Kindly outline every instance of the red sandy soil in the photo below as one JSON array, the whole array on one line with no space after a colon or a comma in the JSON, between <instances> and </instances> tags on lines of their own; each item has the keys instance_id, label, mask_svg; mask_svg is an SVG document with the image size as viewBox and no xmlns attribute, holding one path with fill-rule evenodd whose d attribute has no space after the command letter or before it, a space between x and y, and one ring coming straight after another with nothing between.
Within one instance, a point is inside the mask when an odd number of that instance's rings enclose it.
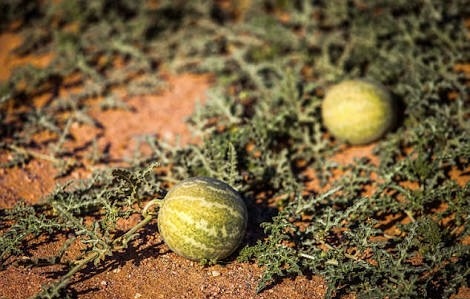
<instances>
[{"instance_id":1,"label":"red sandy soil","mask_svg":"<svg viewBox=\"0 0 470 299\"><path fill-rule=\"evenodd\" d=\"M204 266L187 260L171 252L156 232L156 223L151 223L141 233L142 238L134 242L126 251L117 253L101 264L99 268L89 267L73 278L72 288L80 298L261 298L323 298L326 288L324 280L319 276L301 276L293 278L286 278L260 294L256 294L256 288L263 269L256 265L230 260L222 264L211 266ZM168 85L166 89L153 95L135 97L124 99L133 111L115 110L102 111L97 107L91 109L91 113L104 127L99 138L98 147L109 146L109 153L112 158L118 160L131 156L136 146L136 137L147 134L156 135L174 142L177 136L183 144L196 141L185 121L193 110L197 101L204 101L211 80L209 76L182 74L180 75L168 75ZM20 198L29 203L35 203L54 189L55 184L64 181L54 179L56 171L51 162L44 159L34 159L22 167L0 169L0 208L12 207ZM42 285L57 278L58 266L38 267L31 268L10 264L6 269L0 271L0 298L27 298L39 292ZM0 81L7 79L13 67L26 63L33 63L38 66L45 66L50 60L51 56L18 58L9 53L21 41L17 36L3 33L0 37ZM84 125L72 125L72 133L75 139L73 146L79 147L91 140L98 133L97 129ZM64 240L64 236L57 236L56 240L43 240L32 253L36 256L47 256L56 252ZM372 146L348 148L343 155L334 158L339 162L349 162L355 157L370 156ZM73 172L67 179L83 178L91 174L88 169ZM456 298L470 298L469 289L463 289ZM0 153L0 160L8 160L6 153Z\"/></svg>"}]
</instances>

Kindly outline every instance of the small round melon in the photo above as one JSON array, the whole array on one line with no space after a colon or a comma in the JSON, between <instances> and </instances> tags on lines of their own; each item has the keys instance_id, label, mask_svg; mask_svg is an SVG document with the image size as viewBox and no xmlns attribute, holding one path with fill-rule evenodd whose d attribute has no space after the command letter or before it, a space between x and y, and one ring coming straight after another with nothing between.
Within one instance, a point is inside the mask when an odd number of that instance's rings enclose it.
<instances>
[{"instance_id":1,"label":"small round melon","mask_svg":"<svg viewBox=\"0 0 470 299\"><path fill-rule=\"evenodd\" d=\"M184 180L173 187L165 196L158 214L158 226L161 236L170 249L183 257L196 261L208 260L213 261L224 259L233 253L241 243L245 235L247 223L247 208L239 193L226 183L212 178L202 177L196 177Z\"/></svg>"},{"instance_id":2,"label":"small round melon","mask_svg":"<svg viewBox=\"0 0 470 299\"><path fill-rule=\"evenodd\" d=\"M348 80L340 83L332 87L328 90L322 105L322 117L324 125L332 135L338 139L354 145L360 145L369 143L378 139L384 135L393 126L395 119L395 111L391 96L381 85L364 80Z\"/></svg>"}]
</instances>

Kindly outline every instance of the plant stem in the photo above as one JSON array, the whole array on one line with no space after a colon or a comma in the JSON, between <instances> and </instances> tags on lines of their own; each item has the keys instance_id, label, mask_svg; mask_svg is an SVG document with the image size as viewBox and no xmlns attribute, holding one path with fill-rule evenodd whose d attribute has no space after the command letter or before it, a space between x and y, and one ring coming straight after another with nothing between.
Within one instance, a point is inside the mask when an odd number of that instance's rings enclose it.
<instances>
[{"instance_id":1,"label":"plant stem","mask_svg":"<svg viewBox=\"0 0 470 299\"><path fill-rule=\"evenodd\" d=\"M134 236L135 232L142 228L154 218L154 215L150 214L149 214L142 220L130 230L120 237L119 237L112 242L112 250L114 250L126 247L126 245Z\"/></svg>"},{"instance_id":2,"label":"plant stem","mask_svg":"<svg viewBox=\"0 0 470 299\"><path fill-rule=\"evenodd\" d=\"M138 223L127 232L123 235L117 238L111 242L110 246L106 246L101 250L97 249L93 249L90 253L76 263L65 275L60 278L60 280L54 283L47 289L42 292L33 298L41 298L41 294L45 294L46 292L49 294L56 294L58 297L60 290L61 290L67 287L72 276L83 269L91 262L97 263L103 257L108 253L116 251L121 249L127 247L127 243L134 237L136 232L150 222L155 216L155 214L144 214L146 215L143 220ZM158 203L156 199L148 203L146 207L147 208L156 203ZM62 209L61 212L65 212Z\"/></svg>"}]
</instances>

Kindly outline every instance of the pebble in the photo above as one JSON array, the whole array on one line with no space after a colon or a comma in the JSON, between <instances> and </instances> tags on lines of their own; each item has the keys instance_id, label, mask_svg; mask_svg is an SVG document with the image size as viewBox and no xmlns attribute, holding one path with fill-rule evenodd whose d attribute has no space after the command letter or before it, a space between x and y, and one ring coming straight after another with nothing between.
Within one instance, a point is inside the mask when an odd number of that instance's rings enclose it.
<instances>
[{"instance_id":1,"label":"pebble","mask_svg":"<svg viewBox=\"0 0 470 299\"><path fill-rule=\"evenodd\" d=\"M221 275L222 274L218 271L214 270L210 272L211 276L216 277Z\"/></svg>"},{"instance_id":2,"label":"pebble","mask_svg":"<svg viewBox=\"0 0 470 299\"><path fill-rule=\"evenodd\" d=\"M114 273L119 273L121 270L121 268L119 267L114 269L111 271Z\"/></svg>"}]
</instances>

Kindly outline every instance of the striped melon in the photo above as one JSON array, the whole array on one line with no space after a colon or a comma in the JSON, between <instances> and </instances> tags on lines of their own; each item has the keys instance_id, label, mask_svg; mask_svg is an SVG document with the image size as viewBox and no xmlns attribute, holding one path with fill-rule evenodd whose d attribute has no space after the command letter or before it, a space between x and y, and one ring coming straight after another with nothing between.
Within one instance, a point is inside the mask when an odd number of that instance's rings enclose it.
<instances>
[{"instance_id":1,"label":"striped melon","mask_svg":"<svg viewBox=\"0 0 470 299\"><path fill-rule=\"evenodd\" d=\"M324 125L332 135L340 140L345 141L354 145L366 144L376 140L382 136L393 126L395 119L395 108L390 94L381 85L364 80L348 80L340 83L334 86L329 89L322 104L322 117Z\"/></svg>"},{"instance_id":2,"label":"striped melon","mask_svg":"<svg viewBox=\"0 0 470 299\"><path fill-rule=\"evenodd\" d=\"M171 250L188 259L197 261L206 260L215 261L226 258L234 252L240 244L245 234L247 223L247 210L244 202L238 193L226 183L212 178L202 177L196 177L187 179L174 186L165 196L158 214L158 227L161 236Z\"/></svg>"}]
</instances>

